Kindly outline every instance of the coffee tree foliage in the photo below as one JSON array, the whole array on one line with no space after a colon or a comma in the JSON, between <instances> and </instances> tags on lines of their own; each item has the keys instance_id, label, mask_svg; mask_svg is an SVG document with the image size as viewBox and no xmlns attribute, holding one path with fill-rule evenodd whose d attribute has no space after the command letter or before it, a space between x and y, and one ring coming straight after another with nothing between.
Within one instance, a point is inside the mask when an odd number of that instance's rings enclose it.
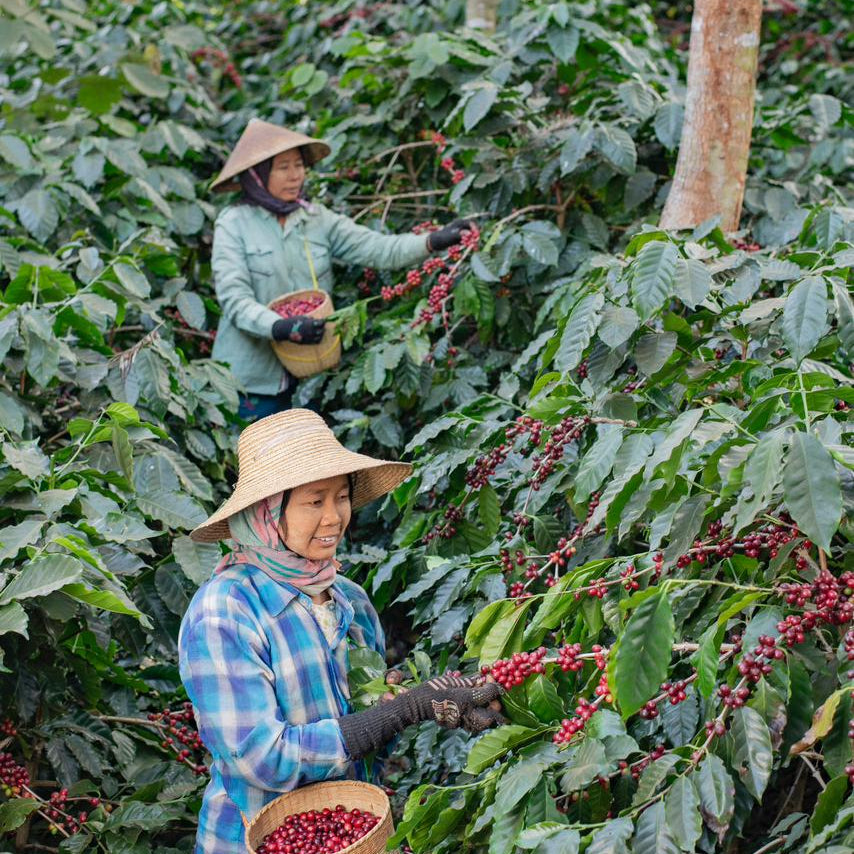
<instances>
[{"instance_id":1,"label":"coffee tree foliage","mask_svg":"<svg viewBox=\"0 0 854 854\"><path fill-rule=\"evenodd\" d=\"M712 219L691 232L663 233L655 227L675 161L683 113L689 10L670 4L505 2L493 37L464 31L462 2L185 4L1 0L2 114L0 129L0 485L0 630L5 850L190 851L206 762L185 726L175 647L180 615L220 553L187 537L233 483L237 392L227 370L208 358L218 313L210 279L210 235L218 204L206 186L251 115L324 136L335 152L309 178L312 196L382 231L472 215L481 237L443 270L408 275L339 268L334 295L346 351L340 370L300 384L298 402L315 401L350 448L412 459L417 471L384 505L361 512L348 546L349 565L382 611L396 655L406 655L414 677L450 667L469 672L544 647L538 670L506 694L507 725L475 738L426 725L403 736L389 770L402 807L395 840L417 851L541 852L842 851L851 846L852 615L850 406L854 319L850 288L854 241L846 194L852 155L850 85L842 61L850 29L843 3L770 3L764 22L753 142L741 233L725 237ZM353 691L365 703L380 691L381 662L354 657Z\"/></svg>"}]
</instances>

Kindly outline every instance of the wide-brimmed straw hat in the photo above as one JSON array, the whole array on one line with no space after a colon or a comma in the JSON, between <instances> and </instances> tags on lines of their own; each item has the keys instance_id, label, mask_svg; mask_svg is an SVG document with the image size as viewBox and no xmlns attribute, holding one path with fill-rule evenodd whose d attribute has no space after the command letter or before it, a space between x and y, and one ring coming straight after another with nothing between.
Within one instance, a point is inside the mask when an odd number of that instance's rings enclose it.
<instances>
[{"instance_id":1,"label":"wide-brimmed straw hat","mask_svg":"<svg viewBox=\"0 0 854 854\"><path fill-rule=\"evenodd\" d=\"M238 441L238 480L231 495L217 511L191 533L192 539L201 542L213 542L230 538L229 517L255 503L282 491L319 480L343 474L354 474L352 501L354 509L362 506L394 489L410 475L413 467L407 463L385 461L350 451L341 444L321 416L307 409L291 409L259 420L244 429Z\"/></svg>"},{"instance_id":2,"label":"wide-brimmed straw hat","mask_svg":"<svg viewBox=\"0 0 854 854\"><path fill-rule=\"evenodd\" d=\"M220 174L211 185L211 189L220 192L238 190L239 186L236 176L241 172L271 157L295 148L303 148L306 165L311 165L329 154L331 149L324 141L306 136L259 119L251 119L227 160Z\"/></svg>"}]
</instances>

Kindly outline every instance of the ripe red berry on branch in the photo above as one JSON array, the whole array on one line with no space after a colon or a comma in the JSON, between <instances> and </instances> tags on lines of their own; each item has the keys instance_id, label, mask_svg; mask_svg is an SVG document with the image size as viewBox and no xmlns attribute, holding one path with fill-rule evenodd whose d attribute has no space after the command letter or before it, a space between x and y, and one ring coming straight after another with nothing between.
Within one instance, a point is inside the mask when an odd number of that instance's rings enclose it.
<instances>
[{"instance_id":1,"label":"ripe red berry on branch","mask_svg":"<svg viewBox=\"0 0 854 854\"><path fill-rule=\"evenodd\" d=\"M545 666L541 663L547 652L546 647L541 647L534 651L514 653L510 659L499 659L491 665L484 665L481 669L481 674L485 676L490 675L496 682L507 690L522 683L531 676L545 672Z\"/></svg>"}]
</instances>

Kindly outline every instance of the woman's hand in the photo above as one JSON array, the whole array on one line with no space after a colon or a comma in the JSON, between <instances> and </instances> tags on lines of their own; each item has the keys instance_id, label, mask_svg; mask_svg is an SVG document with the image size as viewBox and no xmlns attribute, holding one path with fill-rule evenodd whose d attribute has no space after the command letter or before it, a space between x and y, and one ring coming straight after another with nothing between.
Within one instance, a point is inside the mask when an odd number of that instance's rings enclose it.
<instances>
[{"instance_id":1,"label":"woman's hand","mask_svg":"<svg viewBox=\"0 0 854 854\"><path fill-rule=\"evenodd\" d=\"M276 341L288 341L294 343L306 345L319 343L324 336L325 320L303 316L298 316L290 318L282 318L274 323L272 329L272 338Z\"/></svg>"},{"instance_id":2,"label":"woman's hand","mask_svg":"<svg viewBox=\"0 0 854 854\"><path fill-rule=\"evenodd\" d=\"M491 688L484 692L472 690L485 687L477 677L463 677L456 671L449 671L411 689L403 688L396 694L388 692L381 697L380 702L388 702L410 689L417 698L426 697L431 701L431 717L440 725L448 728L463 727L469 732L476 733L505 722L499 697L502 692L496 683L497 692ZM399 686L403 680L403 674L394 668L386 672L386 684Z\"/></svg>"},{"instance_id":3,"label":"woman's hand","mask_svg":"<svg viewBox=\"0 0 854 854\"><path fill-rule=\"evenodd\" d=\"M462 727L471 732L479 732L504 722L499 702L504 690L495 682L480 683L478 677L463 677L450 673L432 679L408 690L401 691L392 699L385 699L367 710L342 716L338 719L345 745L350 756L355 759L361 758L378 749L387 743L405 728L423 721L432 720L446 728Z\"/></svg>"},{"instance_id":4,"label":"woman's hand","mask_svg":"<svg viewBox=\"0 0 854 854\"><path fill-rule=\"evenodd\" d=\"M444 251L450 247L461 242L463 232L475 229L475 224L472 220L458 219L443 228L428 235L427 242L428 249L432 252Z\"/></svg>"}]
</instances>

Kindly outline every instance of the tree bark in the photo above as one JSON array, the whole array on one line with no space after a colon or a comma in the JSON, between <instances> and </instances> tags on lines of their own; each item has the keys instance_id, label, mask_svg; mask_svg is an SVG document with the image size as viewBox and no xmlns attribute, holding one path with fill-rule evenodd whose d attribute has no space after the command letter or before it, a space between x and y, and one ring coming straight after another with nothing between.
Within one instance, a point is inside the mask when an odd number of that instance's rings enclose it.
<instances>
[{"instance_id":1,"label":"tree bark","mask_svg":"<svg viewBox=\"0 0 854 854\"><path fill-rule=\"evenodd\" d=\"M685 113L674 179L661 218L660 227L674 229L691 228L720 213L722 231L737 230L742 205L752 128L762 4L762 0L696 0L692 18Z\"/></svg>"},{"instance_id":2,"label":"tree bark","mask_svg":"<svg viewBox=\"0 0 854 854\"><path fill-rule=\"evenodd\" d=\"M472 29L479 29L490 33L496 31L498 7L500 0L467 0L466 5L466 27Z\"/></svg>"}]
</instances>

